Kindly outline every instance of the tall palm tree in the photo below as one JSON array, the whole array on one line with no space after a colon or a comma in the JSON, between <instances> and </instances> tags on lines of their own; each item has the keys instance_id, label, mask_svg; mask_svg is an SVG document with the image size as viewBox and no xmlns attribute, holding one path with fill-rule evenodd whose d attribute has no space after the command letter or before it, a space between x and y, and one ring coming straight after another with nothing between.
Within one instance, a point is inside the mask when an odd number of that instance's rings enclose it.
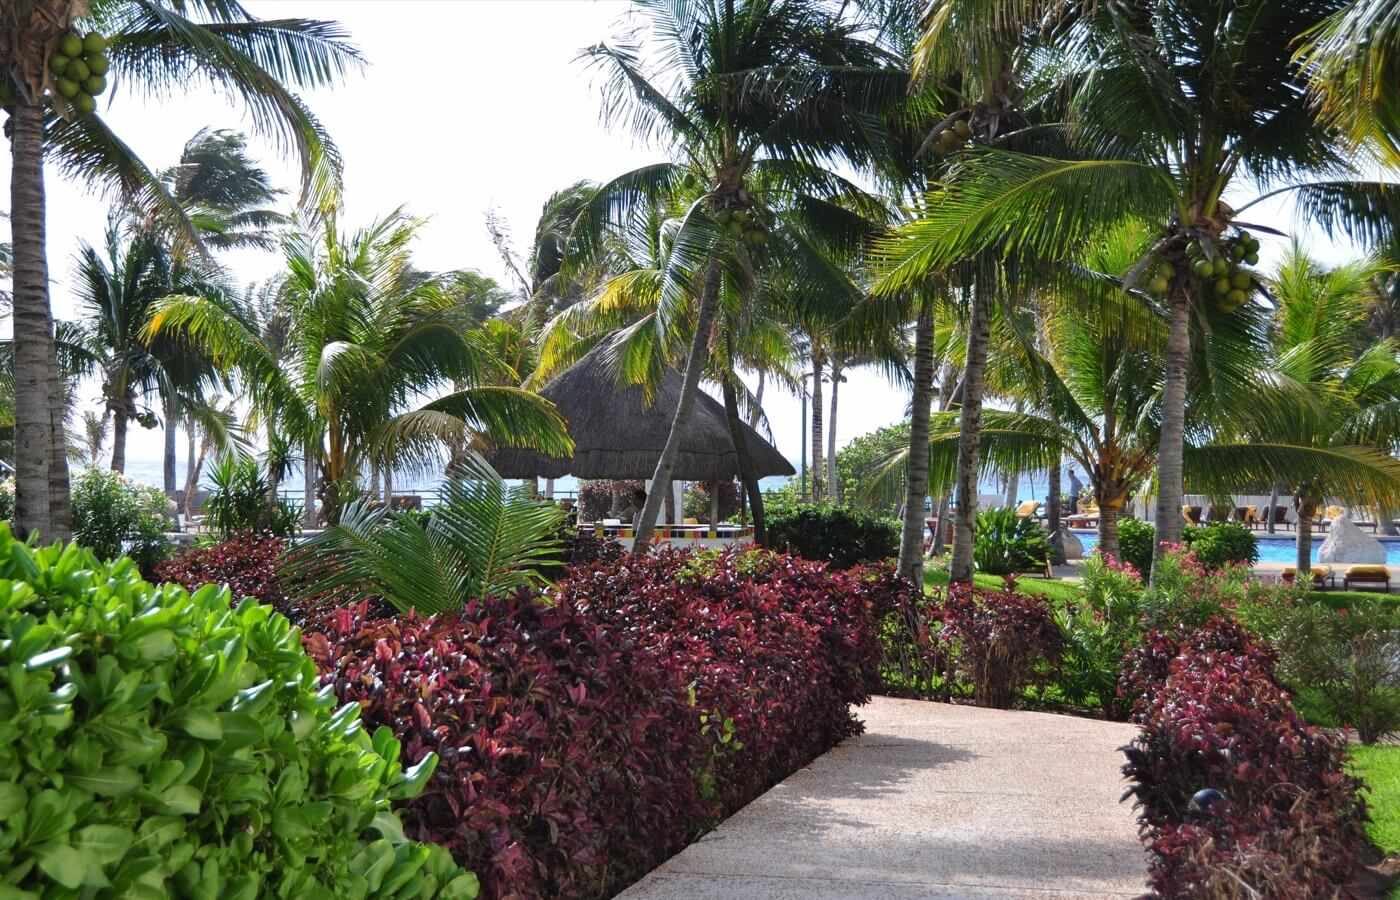
<instances>
[{"instance_id":1,"label":"tall palm tree","mask_svg":"<svg viewBox=\"0 0 1400 900\"><path fill-rule=\"evenodd\" d=\"M659 321L666 330L679 329L690 335L681 395L669 439L657 463L653 482L668 484L682 431L689 418L707 359L726 271L734 272L764 253L761 243L736 242L727 230L733 222L751 225L775 204L759 196L755 176L764 175L766 192L811 198L813 211L828 212L822 201L860 193L824 165L841 158L859 165L870 161L883 146L882 114L903 99L905 77L895 56L864 36L860 24L839 20L828 5L810 0L706 0L683 4L659 0L637 0L633 8L652 38L644 47L629 37L589 48L583 55L606 74L602 97L606 122L627 124L640 138L657 140L672 149L673 160L626 172L599 187L575 223L574 237L584 249L599 246L607 230L625 231L637 212L688 183L700 193L680 218L662 289ZM636 539L636 552L645 552L662 504L662 491L652 491L642 511Z\"/></svg>"},{"instance_id":2,"label":"tall palm tree","mask_svg":"<svg viewBox=\"0 0 1400 900\"><path fill-rule=\"evenodd\" d=\"M1326 269L1311 259L1296 242L1273 279L1272 290L1279 307L1273 331L1273 367L1280 377L1308 388L1313 401L1294 410L1292 415L1275 419L1256 438L1261 442L1307 446L1321 453L1345 453L1351 447L1368 446L1389 465L1393 477L1400 477L1400 466L1390 456L1400 442L1400 347L1394 339L1380 339L1358 349L1358 336L1364 334L1371 292L1380 266L1374 259ZM1312 520L1329 495L1357 503L1375 503L1372 497L1353 491L1335 466L1321 466L1278 481L1290 486L1297 515L1297 567L1303 572L1310 570ZM1378 509L1394 508L1381 501ZM1400 482L1389 493L1400 493Z\"/></svg>"},{"instance_id":3,"label":"tall palm tree","mask_svg":"<svg viewBox=\"0 0 1400 900\"><path fill-rule=\"evenodd\" d=\"M930 197L927 214L887 249L894 282L906 281L995 247L1003 257L1025 265L1071 258L1085 240L1108 224L1134 216L1151 223L1157 236L1149 252L1126 278L1130 286L1149 286L1160 274L1163 290L1144 299L1170 312L1158 465L1157 535L1164 544L1180 539L1185 415L1193 331L1201 335L1209 285L1189 252L1193 247L1210 262L1233 253L1249 232L1274 232L1249 218L1250 204L1224 198L1242 185L1265 184L1271 196L1291 193L1301 213L1327 229L1374 240L1387 237L1400 217L1400 192L1385 184L1361 179L1343 139L1334 129L1316 123L1306 98L1307 72L1291 57L1290 38L1315 27L1343 7L1342 0L1306 0L1290 3L1250 0L1229 4L1158 0L1145 4L1063 4L1005 0L982 5L982 30L989 35L1003 27L999 14L1050 13L1034 61L1063 87L1044 96L1067 97L1064 156L1052 159L988 146L961 154L949 177Z\"/></svg>"},{"instance_id":4,"label":"tall palm tree","mask_svg":"<svg viewBox=\"0 0 1400 900\"><path fill-rule=\"evenodd\" d=\"M442 278L409 271L410 247L422 224L396 211L364 228L345 234L331 216L292 232L282 242L287 268L279 295L292 326L280 356L247 321L203 297L169 297L161 304L146 335L184 334L219 364L239 370L244 391L261 416L306 447L306 468L318 467L323 477L323 510L328 523L337 522L342 506L359 492L359 476L373 459L427 467L438 462L444 442L461 441L473 433L505 445L533 447L560 456L573 450L563 422L548 401L518 387L502 385L495 377L501 366L478 333L465 329L453 296ZM462 387L425 403L423 397L454 385Z\"/></svg>"},{"instance_id":5,"label":"tall palm tree","mask_svg":"<svg viewBox=\"0 0 1400 900\"><path fill-rule=\"evenodd\" d=\"M16 422L17 489L16 520L19 533L41 532L46 539L66 539L71 531L60 383L55 361L45 245L45 205L43 163L45 156L65 174L117 192L146 209L160 209L197 244L197 235L163 183L94 112L83 114L55 91L49 61L63 36L76 28L105 34L112 81L137 93L158 97L173 89L211 87L246 104L256 131L293 150L301 163L304 196L320 204L332 200L339 180L339 154L295 90L335 83L360 59L335 23L304 19L258 20L235 0L18 0L0 6L0 85L7 96L12 157L11 198L14 256L14 291L17 395Z\"/></svg>"},{"instance_id":6,"label":"tall palm tree","mask_svg":"<svg viewBox=\"0 0 1400 900\"><path fill-rule=\"evenodd\" d=\"M1400 162L1400 100L1395 96L1394 85L1400 82L1400 4L1393 0L1352 0L1305 34L1300 56L1308 67L1322 120L1342 127L1358 144L1374 144L1392 162Z\"/></svg>"}]
</instances>

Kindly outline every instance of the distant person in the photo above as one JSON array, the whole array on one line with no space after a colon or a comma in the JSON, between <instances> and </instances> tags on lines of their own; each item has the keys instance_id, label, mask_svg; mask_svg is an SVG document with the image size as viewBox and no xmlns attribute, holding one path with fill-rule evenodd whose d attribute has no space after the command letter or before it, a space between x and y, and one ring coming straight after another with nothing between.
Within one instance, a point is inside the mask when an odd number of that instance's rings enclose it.
<instances>
[{"instance_id":1,"label":"distant person","mask_svg":"<svg viewBox=\"0 0 1400 900\"><path fill-rule=\"evenodd\" d=\"M1068 473L1070 483L1069 508L1070 514L1074 515L1078 513L1079 499L1082 486L1074 468L1070 467Z\"/></svg>"}]
</instances>

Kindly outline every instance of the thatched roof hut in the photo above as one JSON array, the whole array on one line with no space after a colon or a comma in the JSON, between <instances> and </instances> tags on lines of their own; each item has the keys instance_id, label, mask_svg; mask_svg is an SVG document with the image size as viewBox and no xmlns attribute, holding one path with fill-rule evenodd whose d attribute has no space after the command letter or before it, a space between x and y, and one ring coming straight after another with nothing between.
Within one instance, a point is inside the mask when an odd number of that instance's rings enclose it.
<instances>
[{"instance_id":1,"label":"thatched roof hut","mask_svg":"<svg viewBox=\"0 0 1400 900\"><path fill-rule=\"evenodd\" d=\"M650 479L668 436L682 389L682 373L669 370L648 406L641 386L620 387L605 357L606 344L594 349L539 392L554 403L567 423L576 448L572 458L553 458L531 450L499 448L486 456L503 478L556 478L568 475L586 479ZM688 481L721 481L738 477L738 465L722 405L703 391L698 396L677 457L673 478ZM758 477L795 474L791 463L753 429L743 423L751 458Z\"/></svg>"}]
</instances>

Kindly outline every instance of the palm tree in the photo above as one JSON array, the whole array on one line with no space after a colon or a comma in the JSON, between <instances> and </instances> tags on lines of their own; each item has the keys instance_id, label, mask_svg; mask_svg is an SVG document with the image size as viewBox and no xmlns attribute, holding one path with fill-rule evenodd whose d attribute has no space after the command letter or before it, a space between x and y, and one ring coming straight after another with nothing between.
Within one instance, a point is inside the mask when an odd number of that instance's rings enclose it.
<instances>
[{"instance_id":1,"label":"palm tree","mask_svg":"<svg viewBox=\"0 0 1400 900\"><path fill-rule=\"evenodd\" d=\"M1248 259L1253 233L1275 231L1248 219L1254 203L1225 202L1225 195L1243 184L1259 183L1271 188L1263 197L1292 194L1301 213L1326 229L1371 239L1385 238L1399 219L1400 192L1384 184L1359 180L1346 145L1335 130L1316 123L1306 100L1307 74L1290 56L1289 38L1311 29L1341 8L1341 0L1283 3L1255 0L1226 5L1176 0L1157 0L1149 5L1087 4L1039 32L1044 38L1034 59L1064 87L1044 96L1066 97L1065 158L1047 158L987 146L960 155L949 177L930 197L926 214L887 249L892 283L904 283L991 248L1023 267L1071 258L1086 240L1107 225L1134 216L1152 224L1157 240L1126 279L1129 286L1160 284L1161 290L1143 299L1170 313L1158 465L1157 536L1164 543L1180 539L1186 397L1194 331L1200 333L1209 294L1201 260ZM1063 4L1005 1L981 5L982 33L1000 33L1004 18L1033 11L1064 12ZM929 53L945 52L933 31Z\"/></svg>"},{"instance_id":2,"label":"palm tree","mask_svg":"<svg viewBox=\"0 0 1400 900\"><path fill-rule=\"evenodd\" d=\"M1342 127L1358 144L1374 144L1393 162L1400 162L1400 104L1392 87L1400 81L1400 6L1393 0L1352 0L1304 35L1304 43L1300 56L1309 69L1322 121Z\"/></svg>"},{"instance_id":3,"label":"palm tree","mask_svg":"<svg viewBox=\"0 0 1400 900\"><path fill-rule=\"evenodd\" d=\"M551 404L531 392L500 384L496 376L503 364L491 355L479 334L466 329L445 279L409 271L410 246L422 223L397 211L347 235L331 216L294 231L283 240L287 268L279 296L291 323L280 355L246 320L204 297L176 296L164 300L146 332L149 337L181 333L220 365L239 370L244 391L260 416L306 448L305 469L319 468L323 479L323 515L334 524L344 504L359 493L359 476L373 460L427 468L438 463L442 445L477 434L501 444L532 447L559 456L573 450L564 425ZM425 403L421 398L454 383L464 387Z\"/></svg>"},{"instance_id":4,"label":"palm tree","mask_svg":"<svg viewBox=\"0 0 1400 900\"><path fill-rule=\"evenodd\" d=\"M165 0L17 0L0 6L0 91L7 99L12 156L11 192L17 392L16 421L16 524L21 535L39 531L47 539L66 540L71 531L60 384L54 356L45 239L44 158L61 171L122 195L132 202L183 225L186 238L197 244L195 231L157 175L148 169L95 111L84 114L55 91L49 62L62 37L77 27L105 34L113 82L158 97L173 89L207 84L245 103L257 131L294 150L302 166L304 197L317 203L332 201L339 178L339 156L318 122L293 90L335 83L360 59L336 24L308 19L258 20L236 2Z\"/></svg>"},{"instance_id":5,"label":"palm tree","mask_svg":"<svg viewBox=\"0 0 1400 900\"><path fill-rule=\"evenodd\" d=\"M609 229L625 233L636 213L688 183L699 193L680 218L663 283L658 322L666 330L680 329L690 335L681 395L670 437L657 463L653 483L668 484L683 427L689 418L709 351L725 275L764 255L760 237L752 245L732 238L731 226L742 230L766 221L765 207L777 206L761 195L755 177L764 176L764 192L811 198L814 212L829 213L821 200L861 193L823 165L841 158L860 165L872 160L883 143L882 115L903 98L905 77L893 55L862 35L859 24L843 21L816 0L710 0L685 4L654 0L637 0L633 7L654 38L644 49L629 37L589 48L583 55L606 73L603 97L605 122L627 124L641 138L658 140L671 148L676 161L654 164L620 175L599 187L577 219L573 236L583 250L596 249ZM639 521L635 550L645 553L661 506L663 491L650 492Z\"/></svg>"},{"instance_id":6,"label":"palm tree","mask_svg":"<svg viewBox=\"0 0 1400 900\"><path fill-rule=\"evenodd\" d=\"M1358 453L1357 447L1371 447L1375 467L1400 480L1400 464L1390 458L1391 451L1400 443L1400 345L1393 339L1382 339L1357 350L1359 335L1364 334L1372 287L1381 269L1374 259L1327 269L1312 261L1296 242L1273 280L1272 290L1279 306L1273 334L1273 366L1279 377L1308 388L1313 402L1299 405L1289 416L1275 419L1256 438L1261 442L1313 448L1320 454ZM1400 482L1365 492L1348 482L1346 471L1327 464L1278 480L1290 486L1297 515L1297 568L1304 573L1310 569L1312 521L1326 498L1333 495L1349 502L1374 504L1381 510L1394 507L1384 499L1400 493Z\"/></svg>"}]
</instances>

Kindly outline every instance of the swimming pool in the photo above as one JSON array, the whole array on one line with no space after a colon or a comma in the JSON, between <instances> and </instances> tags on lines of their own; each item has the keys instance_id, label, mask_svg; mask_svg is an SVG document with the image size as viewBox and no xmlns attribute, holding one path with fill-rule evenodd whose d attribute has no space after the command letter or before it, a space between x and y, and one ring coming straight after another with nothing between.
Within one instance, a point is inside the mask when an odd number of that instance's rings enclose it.
<instances>
[{"instance_id":1,"label":"swimming pool","mask_svg":"<svg viewBox=\"0 0 1400 900\"><path fill-rule=\"evenodd\" d=\"M1260 562L1293 565L1296 561L1295 538L1290 535L1278 535L1270 536L1261 533L1257 537ZM1386 548L1388 565L1400 566L1400 540L1381 540L1382 545ZM1086 554L1092 553L1097 544L1097 532L1076 530L1075 533L1082 543ZM1318 550L1325 536L1313 535L1312 561L1316 563Z\"/></svg>"}]
</instances>

